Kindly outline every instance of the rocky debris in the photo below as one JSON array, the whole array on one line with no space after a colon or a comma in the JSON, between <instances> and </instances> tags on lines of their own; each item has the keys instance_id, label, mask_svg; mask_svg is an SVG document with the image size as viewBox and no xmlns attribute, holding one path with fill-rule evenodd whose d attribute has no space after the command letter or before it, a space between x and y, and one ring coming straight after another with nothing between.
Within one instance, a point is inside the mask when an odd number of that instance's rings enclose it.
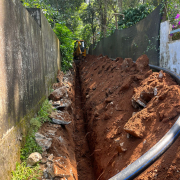
<instances>
[{"instance_id":1,"label":"rocky debris","mask_svg":"<svg viewBox=\"0 0 180 180\"><path fill-rule=\"evenodd\" d=\"M139 106L136 101L132 98L131 101L132 105L136 110Z\"/></svg>"},{"instance_id":2,"label":"rocky debris","mask_svg":"<svg viewBox=\"0 0 180 180\"><path fill-rule=\"evenodd\" d=\"M48 138L38 132L38 133L35 134L35 139L38 145L42 147L43 151L45 151L45 150L50 148L52 143L52 138Z\"/></svg>"},{"instance_id":3,"label":"rocky debris","mask_svg":"<svg viewBox=\"0 0 180 180\"><path fill-rule=\"evenodd\" d=\"M156 73L150 74L150 76L146 79L142 81L140 86L134 89L134 94L132 98L132 105L134 108L138 108L140 106L144 108L146 107L151 100L152 99L157 96L160 91L167 86L172 85L174 85L174 81L172 81L168 75L162 75L165 77L162 79L159 79L158 77L161 72L160 73ZM162 81L163 80L163 83Z\"/></svg>"},{"instance_id":4,"label":"rocky debris","mask_svg":"<svg viewBox=\"0 0 180 180\"><path fill-rule=\"evenodd\" d=\"M62 101L54 101L53 103L52 101L52 106L57 107L55 106L60 106L61 102Z\"/></svg>"},{"instance_id":5,"label":"rocky debris","mask_svg":"<svg viewBox=\"0 0 180 180\"><path fill-rule=\"evenodd\" d=\"M121 139L120 137L116 138L114 141L117 145L116 144L117 148L116 146L118 153L121 153L127 151L126 147L125 149L124 146L124 142L120 143Z\"/></svg>"},{"instance_id":6,"label":"rocky debris","mask_svg":"<svg viewBox=\"0 0 180 180\"><path fill-rule=\"evenodd\" d=\"M176 95L180 93L180 87L178 86L170 85L172 86L165 86L159 90L158 95L156 98L151 99L151 100L146 108L138 112L128 120L124 127L124 130L128 133L136 137L143 138L145 133L145 129L146 125L145 124L149 121L157 120L165 122L170 120L177 116L180 111L180 98Z\"/></svg>"},{"instance_id":7,"label":"rocky debris","mask_svg":"<svg viewBox=\"0 0 180 180\"><path fill-rule=\"evenodd\" d=\"M62 121L61 124L65 123L69 123L70 119L71 121L71 116L67 111L69 110L61 111L58 110L57 112L53 112L48 116L52 119L54 119ZM56 124L58 123L55 123L56 121L53 122ZM66 122L65 120L66 118Z\"/></svg>"},{"instance_id":8,"label":"rocky debris","mask_svg":"<svg viewBox=\"0 0 180 180\"><path fill-rule=\"evenodd\" d=\"M53 162L53 159L54 157L52 153L51 155L49 155L48 159L47 157L48 161Z\"/></svg>"},{"instance_id":9,"label":"rocky debris","mask_svg":"<svg viewBox=\"0 0 180 180\"><path fill-rule=\"evenodd\" d=\"M61 143L64 143L64 139L60 136L58 138Z\"/></svg>"},{"instance_id":10,"label":"rocky debris","mask_svg":"<svg viewBox=\"0 0 180 180\"><path fill-rule=\"evenodd\" d=\"M157 88L155 86L154 91L154 96L157 96L158 92Z\"/></svg>"},{"instance_id":11,"label":"rocky debris","mask_svg":"<svg viewBox=\"0 0 180 180\"><path fill-rule=\"evenodd\" d=\"M119 145L118 144L117 149L118 153L126 152L128 150L122 147L124 146Z\"/></svg>"},{"instance_id":12,"label":"rocky debris","mask_svg":"<svg viewBox=\"0 0 180 180\"><path fill-rule=\"evenodd\" d=\"M71 180L77 179L77 171L73 138L73 126L68 124L72 123L73 110L73 106L72 102L74 97L74 92L72 87L73 85L73 78L68 76L73 76L69 71L66 75L58 77L58 83L55 83L53 86L55 90L48 96L50 100L52 105L56 111L54 111L48 116L51 118L51 122L44 123L42 127L40 128L39 132L35 134L35 138L37 143L43 148L42 158L40 164L41 162L41 168L43 171L43 175L42 180L58 180L62 179L64 180L69 179L73 179ZM63 128L65 125L69 125L65 129ZM70 162L67 165L66 161ZM48 154L46 150L46 149L48 149Z\"/></svg>"},{"instance_id":13,"label":"rocky debris","mask_svg":"<svg viewBox=\"0 0 180 180\"><path fill-rule=\"evenodd\" d=\"M67 94L67 91L66 86L62 86L64 87L61 87L55 90L48 96L49 100L57 101L64 97L65 96L66 98Z\"/></svg>"},{"instance_id":14,"label":"rocky debris","mask_svg":"<svg viewBox=\"0 0 180 180\"><path fill-rule=\"evenodd\" d=\"M47 159L46 157L43 157L41 161L41 164L46 164L48 160Z\"/></svg>"},{"instance_id":15,"label":"rocky debris","mask_svg":"<svg viewBox=\"0 0 180 180\"><path fill-rule=\"evenodd\" d=\"M27 161L27 167L33 166L34 165L39 162L42 158L41 154L37 152L33 152L35 153L31 153L28 158Z\"/></svg>"},{"instance_id":16,"label":"rocky debris","mask_svg":"<svg viewBox=\"0 0 180 180\"><path fill-rule=\"evenodd\" d=\"M44 172L45 172L45 173L47 177L48 180L48 178L53 179L55 176L53 165L53 164L49 162L45 165L47 165L47 167Z\"/></svg>"},{"instance_id":17,"label":"rocky debris","mask_svg":"<svg viewBox=\"0 0 180 180\"><path fill-rule=\"evenodd\" d=\"M61 103L58 104L54 104L54 105L57 110L61 110L62 111L66 109L64 108L68 109L71 105L72 104L71 100L65 99L60 100L62 101L57 101Z\"/></svg>"},{"instance_id":18,"label":"rocky debris","mask_svg":"<svg viewBox=\"0 0 180 180\"><path fill-rule=\"evenodd\" d=\"M163 78L163 73L162 69L159 73L158 78L161 79Z\"/></svg>"},{"instance_id":19,"label":"rocky debris","mask_svg":"<svg viewBox=\"0 0 180 180\"><path fill-rule=\"evenodd\" d=\"M63 80L64 75L63 71L58 70L57 76L56 79L57 77L57 82L62 82Z\"/></svg>"},{"instance_id":20,"label":"rocky debris","mask_svg":"<svg viewBox=\"0 0 180 180\"><path fill-rule=\"evenodd\" d=\"M52 118L52 121L51 122L55 124L63 125L67 125L71 123L71 121L69 122L62 120Z\"/></svg>"},{"instance_id":21,"label":"rocky debris","mask_svg":"<svg viewBox=\"0 0 180 180\"><path fill-rule=\"evenodd\" d=\"M145 102L142 102L142 100L138 99L137 98L136 103L145 108L146 106Z\"/></svg>"},{"instance_id":22,"label":"rocky debris","mask_svg":"<svg viewBox=\"0 0 180 180\"><path fill-rule=\"evenodd\" d=\"M145 108L146 106L146 102L141 99L142 100L138 99L136 101L133 97L131 101L132 102L132 106L137 109L137 108L141 107Z\"/></svg>"},{"instance_id":23,"label":"rocky debris","mask_svg":"<svg viewBox=\"0 0 180 180\"><path fill-rule=\"evenodd\" d=\"M55 134L57 130L57 129L53 130L49 130L47 131L47 135L54 136L55 136Z\"/></svg>"},{"instance_id":24,"label":"rocky debris","mask_svg":"<svg viewBox=\"0 0 180 180\"><path fill-rule=\"evenodd\" d=\"M55 90L61 87L62 87L62 82L58 82L60 83L54 83L53 86L54 91Z\"/></svg>"},{"instance_id":25,"label":"rocky debris","mask_svg":"<svg viewBox=\"0 0 180 180\"><path fill-rule=\"evenodd\" d=\"M143 138L145 130L145 127L142 122L142 119L138 118L137 115L134 115L134 116L130 118L126 124L125 123L124 129L126 132L134 136L139 138Z\"/></svg>"}]
</instances>

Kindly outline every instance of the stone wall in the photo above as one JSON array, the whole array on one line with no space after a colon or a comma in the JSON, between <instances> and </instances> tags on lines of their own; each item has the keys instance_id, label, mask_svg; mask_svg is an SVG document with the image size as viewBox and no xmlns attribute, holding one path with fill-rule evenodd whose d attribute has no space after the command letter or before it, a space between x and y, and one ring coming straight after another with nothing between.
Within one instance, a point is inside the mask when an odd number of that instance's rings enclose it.
<instances>
[{"instance_id":1,"label":"stone wall","mask_svg":"<svg viewBox=\"0 0 180 180\"><path fill-rule=\"evenodd\" d=\"M162 23L161 22L160 37L160 66L164 68L168 69L180 75L180 40L176 40L174 41L170 40L172 39L169 35L172 28L169 22L170 21L166 21Z\"/></svg>"},{"instance_id":2,"label":"stone wall","mask_svg":"<svg viewBox=\"0 0 180 180\"><path fill-rule=\"evenodd\" d=\"M19 0L0 0L0 176L7 180L10 179L10 173L15 167L15 163L19 161L20 153L20 147L22 143L22 137L26 134L28 127L30 118L38 111L39 107L48 94L52 83L55 81L57 71L60 69L60 58L59 41L49 25L45 17L39 9L33 9L39 17L40 25L37 21L38 17L34 15L35 19L30 14L22 5Z\"/></svg>"}]
</instances>

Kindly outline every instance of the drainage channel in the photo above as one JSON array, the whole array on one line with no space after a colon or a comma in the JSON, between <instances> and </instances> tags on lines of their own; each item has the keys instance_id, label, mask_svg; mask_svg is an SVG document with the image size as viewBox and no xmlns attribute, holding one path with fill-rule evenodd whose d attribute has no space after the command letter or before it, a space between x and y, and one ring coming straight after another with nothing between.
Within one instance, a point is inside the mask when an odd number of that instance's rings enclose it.
<instances>
[{"instance_id":1,"label":"drainage channel","mask_svg":"<svg viewBox=\"0 0 180 180\"><path fill-rule=\"evenodd\" d=\"M75 106L74 129L74 134L75 150L77 165L78 176L78 180L93 180L95 179L94 174L94 170L92 165L89 147L86 137L86 133L85 120L83 112L83 100L81 92L81 86L79 74L79 69L78 62L76 62L76 66L75 85Z\"/></svg>"}]
</instances>

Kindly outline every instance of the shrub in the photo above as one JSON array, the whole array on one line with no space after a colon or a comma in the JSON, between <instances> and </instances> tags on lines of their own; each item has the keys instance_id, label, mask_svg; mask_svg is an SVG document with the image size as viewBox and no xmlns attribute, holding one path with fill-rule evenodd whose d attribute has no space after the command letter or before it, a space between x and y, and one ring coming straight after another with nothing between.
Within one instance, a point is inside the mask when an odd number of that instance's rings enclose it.
<instances>
[{"instance_id":1,"label":"shrub","mask_svg":"<svg viewBox=\"0 0 180 180\"><path fill-rule=\"evenodd\" d=\"M131 26L132 26L138 22L143 19L155 9L155 6L151 5L150 6L147 2L147 4L143 4L138 6L139 7L133 8L128 9L122 12L125 15L124 20L121 15L121 19L118 24L119 25L119 29L122 29L127 28Z\"/></svg>"},{"instance_id":2,"label":"shrub","mask_svg":"<svg viewBox=\"0 0 180 180\"><path fill-rule=\"evenodd\" d=\"M61 65L63 71L67 71L68 69L72 67L73 56L74 46L73 33L63 24L56 24L55 29L54 27L54 32L55 32L60 41L60 46L61 54L62 58Z\"/></svg>"}]
</instances>

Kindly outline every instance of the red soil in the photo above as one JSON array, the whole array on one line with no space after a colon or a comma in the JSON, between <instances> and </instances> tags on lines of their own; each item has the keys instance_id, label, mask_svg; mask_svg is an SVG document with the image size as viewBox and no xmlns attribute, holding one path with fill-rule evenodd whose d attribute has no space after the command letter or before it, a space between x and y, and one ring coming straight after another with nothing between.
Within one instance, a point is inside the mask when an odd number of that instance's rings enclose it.
<instances>
[{"instance_id":1,"label":"red soil","mask_svg":"<svg viewBox=\"0 0 180 180\"><path fill-rule=\"evenodd\" d=\"M87 137L91 151L96 179L101 180L107 180L133 162L147 151L162 138L165 133L169 130L174 123L180 111L180 88L168 74L161 72L152 72L148 65L148 57L145 55L141 56L135 63L130 59L117 58L115 62L107 57L99 56L99 57L88 55L85 60L80 63L80 74L82 93L84 101L84 106L83 111L85 116L87 131ZM156 162L136 179L140 180L141 179L180 179L180 166L179 162L180 158L180 149L178 146L180 139L178 139L172 147ZM146 106L144 107L138 104L138 100Z\"/></svg>"},{"instance_id":2,"label":"red soil","mask_svg":"<svg viewBox=\"0 0 180 180\"><path fill-rule=\"evenodd\" d=\"M44 153L42 157L47 157L52 153L54 157L53 164L55 174L67 174L68 180L107 180L119 172L137 159L146 152L162 138L167 131L171 128L180 112L180 88L172 78L167 74L163 72L152 72L148 65L149 61L146 55L141 56L135 63L129 58L125 59L119 58L113 61L107 57L102 56L96 57L89 54L80 64L75 67L74 74L74 80L67 81L66 84L62 81L63 75L59 74L59 83L54 84L54 90L64 85L68 84L68 97L72 102L71 108L63 110L63 117L65 121L73 121L64 128L59 125L54 125L49 123L45 123L40 130L41 133L53 139L51 148ZM163 180L167 179L173 180L180 179L180 139L178 139L167 152L135 180L143 180L156 179ZM58 120L58 112L50 115ZM66 176L57 178L56 179L66 180Z\"/></svg>"}]
</instances>

